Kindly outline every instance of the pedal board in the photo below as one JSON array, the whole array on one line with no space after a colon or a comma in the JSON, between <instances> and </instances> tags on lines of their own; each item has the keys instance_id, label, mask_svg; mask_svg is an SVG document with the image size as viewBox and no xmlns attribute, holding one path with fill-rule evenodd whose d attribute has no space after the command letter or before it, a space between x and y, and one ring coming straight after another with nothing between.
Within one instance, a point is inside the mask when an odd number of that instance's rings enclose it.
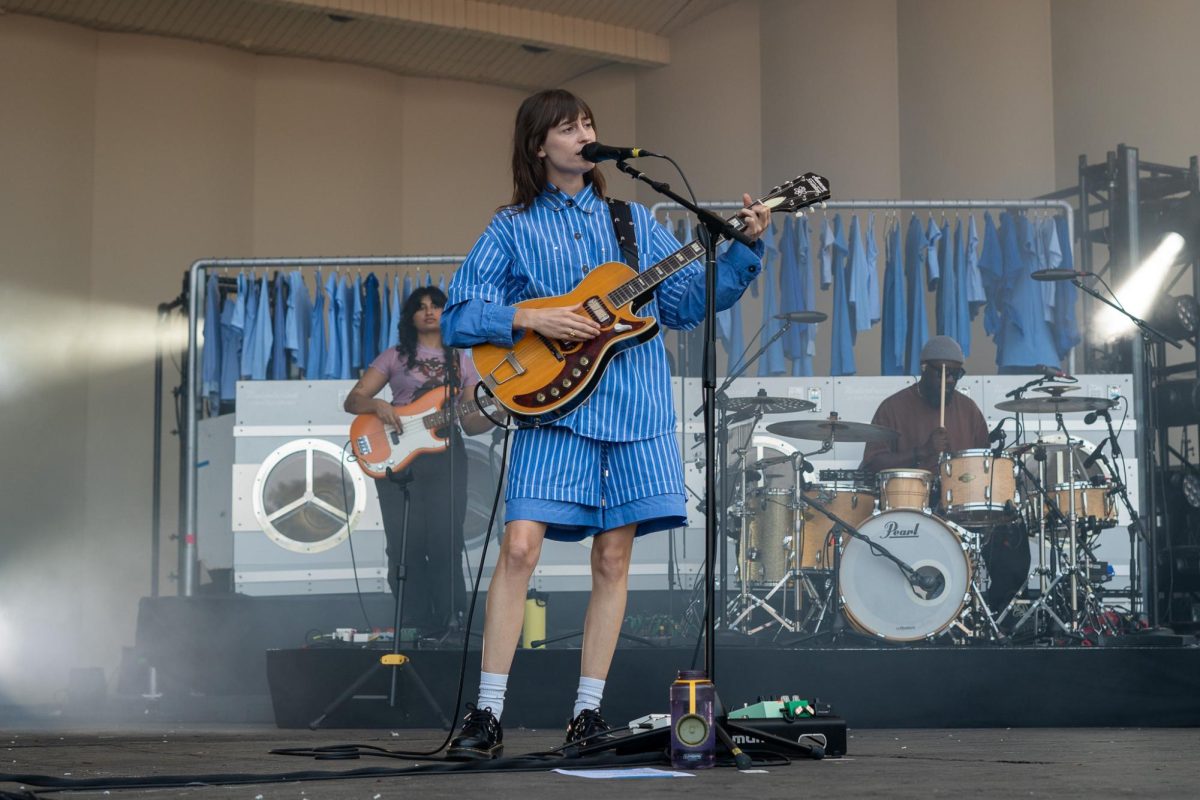
<instances>
[{"instance_id":1,"label":"pedal board","mask_svg":"<svg viewBox=\"0 0 1200 800\"><path fill-rule=\"evenodd\" d=\"M828 715L798 718L790 721L782 718L764 719L728 719L727 726L735 743L744 748L757 746L770 747L770 742L754 734L759 732L806 744L817 743L806 737L824 736L825 757L841 757L847 753L847 725L845 720L835 715Z\"/></svg>"}]
</instances>

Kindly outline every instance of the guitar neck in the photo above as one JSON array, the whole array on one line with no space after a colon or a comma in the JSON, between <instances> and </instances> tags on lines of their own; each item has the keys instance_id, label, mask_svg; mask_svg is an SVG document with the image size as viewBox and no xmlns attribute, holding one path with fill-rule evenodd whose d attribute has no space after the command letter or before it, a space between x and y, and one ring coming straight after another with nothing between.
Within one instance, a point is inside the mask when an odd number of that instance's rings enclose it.
<instances>
[{"instance_id":1,"label":"guitar neck","mask_svg":"<svg viewBox=\"0 0 1200 800\"><path fill-rule=\"evenodd\" d=\"M638 297L648 293L672 275L703 256L705 252L703 245L697 240L693 240L650 268L640 273L634 278L618 287L607 295L609 302L618 307L622 306ZM741 231L746 225L741 217L735 216L726 221L735 229Z\"/></svg>"},{"instance_id":2,"label":"guitar neck","mask_svg":"<svg viewBox=\"0 0 1200 800\"><path fill-rule=\"evenodd\" d=\"M437 411L422 418L424 426L430 430L436 430L447 426L453 421L459 420L463 417L481 411L481 405L472 398L471 400L461 401L454 404L454 413L452 417L448 402Z\"/></svg>"}]
</instances>

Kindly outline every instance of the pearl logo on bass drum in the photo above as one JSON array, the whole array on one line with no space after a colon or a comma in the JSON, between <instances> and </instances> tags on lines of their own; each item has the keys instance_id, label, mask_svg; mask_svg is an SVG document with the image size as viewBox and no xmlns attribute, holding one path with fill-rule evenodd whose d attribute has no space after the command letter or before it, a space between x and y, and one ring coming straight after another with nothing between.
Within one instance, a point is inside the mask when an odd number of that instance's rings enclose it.
<instances>
[{"instance_id":1,"label":"pearl logo on bass drum","mask_svg":"<svg viewBox=\"0 0 1200 800\"><path fill-rule=\"evenodd\" d=\"M882 538L887 538L891 539L900 538L918 538L920 523L916 523L910 528L904 528L896 521L888 521L885 526L885 530Z\"/></svg>"}]
</instances>

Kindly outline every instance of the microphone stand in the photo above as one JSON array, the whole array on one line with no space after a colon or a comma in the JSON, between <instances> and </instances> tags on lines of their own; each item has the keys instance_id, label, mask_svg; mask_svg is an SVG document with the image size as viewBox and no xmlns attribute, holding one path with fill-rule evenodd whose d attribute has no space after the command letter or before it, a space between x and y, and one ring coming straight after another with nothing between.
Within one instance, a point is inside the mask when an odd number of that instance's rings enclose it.
<instances>
[{"instance_id":1,"label":"microphone stand","mask_svg":"<svg viewBox=\"0 0 1200 800\"><path fill-rule=\"evenodd\" d=\"M714 568L717 540L717 488L713 466L716 462L716 286L717 268L716 247L720 237L731 238L753 249L754 244L742 231L744 225L739 218L730 223L673 192L669 185L652 179L623 160L615 161L615 167L635 179L647 184L658 193L671 199L694 214L709 234L705 246L705 303L704 358L702 386L706 473L705 478L705 600L704 634L705 644L705 670L708 678L716 687L715 621L715 573ZM739 761L739 769L750 761L732 743L724 727L726 714L718 699L714 705L714 716L719 738ZM791 742L789 750L795 754L819 759L824 757L824 748Z\"/></svg>"},{"instance_id":2,"label":"microphone stand","mask_svg":"<svg viewBox=\"0 0 1200 800\"><path fill-rule=\"evenodd\" d=\"M1132 322L1142 334L1142 343L1146 351L1140 383L1140 396L1145 405L1145 412L1143 416L1151 432L1154 428L1154 404L1151 399L1152 395L1149 350L1154 341L1182 349L1182 343L1129 312L1119 303L1109 299L1084 284L1080 278L1074 278L1071 282L1080 290L1120 313ZM1149 580L1149 620L1151 627L1157 627L1158 619L1157 560L1157 527L1152 523L1147 532L1142 534L1149 554L1148 564ZM1153 476L1154 466L1151 448L1147 443L1144 447L1146 453L1139 453L1139 459L1147 455L1145 470L1147 475ZM1135 526L1140 531L1136 516L1130 516L1135 521L1130 527L1132 539ZM1155 487L1151 485L1141 488L1153 497ZM1133 580L1131 575L1131 598L1133 590Z\"/></svg>"},{"instance_id":3,"label":"microphone stand","mask_svg":"<svg viewBox=\"0 0 1200 800\"><path fill-rule=\"evenodd\" d=\"M1127 529L1130 537L1130 561L1129 592L1131 607L1135 604L1137 586L1140 578L1136 544L1139 536L1144 536L1140 516L1133 506L1129 498L1124 478L1118 471L1115 463L1111 462L1101 453L1097 458L1108 467L1113 479L1115 492L1121 500L1130 517L1130 523ZM1122 456L1122 454L1112 422L1111 415L1107 410L1099 410L1093 413L1105 420L1109 435L1109 442L1114 462Z\"/></svg>"}]
</instances>

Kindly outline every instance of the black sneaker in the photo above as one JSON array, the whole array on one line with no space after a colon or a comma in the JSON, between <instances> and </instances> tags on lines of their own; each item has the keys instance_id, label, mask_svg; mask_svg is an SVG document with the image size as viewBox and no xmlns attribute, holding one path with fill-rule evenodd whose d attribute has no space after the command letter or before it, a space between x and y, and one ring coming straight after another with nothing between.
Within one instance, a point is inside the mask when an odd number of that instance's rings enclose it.
<instances>
[{"instance_id":1,"label":"black sneaker","mask_svg":"<svg viewBox=\"0 0 1200 800\"><path fill-rule=\"evenodd\" d=\"M588 745L610 740L614 738L610 727L602 717L598 709L584 709L572 720L568 724L566 735L566 744L579 744Z\"/></svg>"},{"instance_id":2,"label":"black sneaker","mask_svg":"<svg viewBox=\"0 0 1200 800\"><path fill-rule=\"evenodd\" d=\"M503 732L500 722L489 708L479 709L474 704L466 703L467 713L464 718L461 733L450 743L446 758L452 760L486 760L500 757L503 751Z\"/></svg>"}]
</instances>

